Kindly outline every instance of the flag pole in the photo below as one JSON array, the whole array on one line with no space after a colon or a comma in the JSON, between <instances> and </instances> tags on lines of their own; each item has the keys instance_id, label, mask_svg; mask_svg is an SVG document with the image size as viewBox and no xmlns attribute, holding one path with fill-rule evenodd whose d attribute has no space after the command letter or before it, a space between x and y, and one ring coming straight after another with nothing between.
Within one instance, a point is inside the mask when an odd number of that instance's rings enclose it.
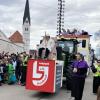
<instances>
[{"instance_id":1,"label":"flag pole","mask_svg":"<svg viewBox=\"0 0 100 100\"><path fill-rule=\"evenodd\" d=\"M46 41L46 31L45 33L45 38L44 36L45 42L45 49L43 50L45 50L43 55L43 59L46 54L46 46L47 48L46 44L47 46Z\"/></svg>"}]
</instances>

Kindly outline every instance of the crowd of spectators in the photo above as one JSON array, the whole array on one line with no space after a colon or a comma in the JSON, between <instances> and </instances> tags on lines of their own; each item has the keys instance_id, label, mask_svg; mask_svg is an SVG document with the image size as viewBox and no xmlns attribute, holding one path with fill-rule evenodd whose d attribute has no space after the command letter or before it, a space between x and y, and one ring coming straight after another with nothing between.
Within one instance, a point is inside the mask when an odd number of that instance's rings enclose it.
<instances>
[{"instance_id":1,"label":"crowd of spectators","mask_svg":"<svg viewBox=\"0 0 100 100\"><path fill-rule=\"evenodd\" d=\"M25 85L26 79L26 74L27 62L29 57L28 53L27 55L26 52L23 52L19 54L18 53L16 54L12 53L14 54L10 54L8 53L3 52L1 53L0 54L0 86L2 86L4 84L9 84L10 85L15 84L19 84L23 86Z\"/></svg>"}]
</instances>

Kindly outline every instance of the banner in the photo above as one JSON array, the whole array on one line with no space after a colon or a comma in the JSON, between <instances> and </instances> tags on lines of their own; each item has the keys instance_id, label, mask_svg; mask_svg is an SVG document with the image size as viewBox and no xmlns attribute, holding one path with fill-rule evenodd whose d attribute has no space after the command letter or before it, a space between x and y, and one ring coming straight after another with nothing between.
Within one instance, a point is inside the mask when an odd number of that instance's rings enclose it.
<instances>
[{"instance_id":1,"label":"banner","mask_svg":"<svg viewBox=\"0 0 100 100\"><path fill-rule=\"evenodd\" d=\"M62 86L62 79L63 73L62 75L63 69L61 68L64 68L60 65L56 65L56 83L55 81L56 85L55 83L56 88L55 88L57 92Z\"/></svg>"},{"instance_id":2,"label":"banner","mask_svg":"<svg viewBox=\"0 0 100 100\"><path fill-rule=\"evenodd\" d=\"M55 61L51 60L32 60L34 59L28 61L27 78L26 85L26 89L35 90L43 92L47 92L51 93L55 92L55 88L54 90L55 84L55 71L56 73L55 69L56 70L55 68L56 64L55 66Z\"/></svg>"}]
</instances>

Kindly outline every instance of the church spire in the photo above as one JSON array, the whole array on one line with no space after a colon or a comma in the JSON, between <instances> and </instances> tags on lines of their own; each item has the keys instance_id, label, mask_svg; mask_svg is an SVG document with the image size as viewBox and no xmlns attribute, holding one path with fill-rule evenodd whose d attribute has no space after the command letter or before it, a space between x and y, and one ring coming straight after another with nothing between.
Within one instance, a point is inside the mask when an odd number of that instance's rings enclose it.
<instances>
[{"instance_id":1,"label":"church spire","mask_svg":"<svg viewBox=\"0 0 100 100\"><path fill-rule=\"evenodd\" d=\"M30 21L30 13L29 4L29 0L26 0L26 2L24 14L23 21L23 25L25 22L27 18L30 25L31 22Z\"/></svg>"},{"instance_id":2,"label":"church spire","mask_svg":"<svg viewBox=\"0 0 100 100\"><path fill-rule=\"evenodd\" d=\"M23 35L24 47L24 51L29 52L30 48L30 23L31 25L30 17L30 13L29 4L29 0L26 0L25 11L24 11L23 24Z\"/></svg>"}]
</instances>

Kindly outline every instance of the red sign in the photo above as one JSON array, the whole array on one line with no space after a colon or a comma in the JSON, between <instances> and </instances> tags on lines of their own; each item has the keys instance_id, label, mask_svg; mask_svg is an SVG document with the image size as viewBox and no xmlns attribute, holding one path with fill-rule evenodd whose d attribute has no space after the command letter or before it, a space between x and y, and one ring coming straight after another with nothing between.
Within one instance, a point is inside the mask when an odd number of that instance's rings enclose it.
<instances>
[{"instance_id":1,"label":"red sign","mask_svg":"<svg viewBox=\"0 0 100 100\"><path fill-rule=\"evenodd\" d=\"M49 92L53 93L55 91L54 86L55 88L55 80L54 82L55 78L55 61L49 60L29 60L28 62L27 77L26 85L26 89L35 90L43 92Z\"/></svg>"}]
</instances>

